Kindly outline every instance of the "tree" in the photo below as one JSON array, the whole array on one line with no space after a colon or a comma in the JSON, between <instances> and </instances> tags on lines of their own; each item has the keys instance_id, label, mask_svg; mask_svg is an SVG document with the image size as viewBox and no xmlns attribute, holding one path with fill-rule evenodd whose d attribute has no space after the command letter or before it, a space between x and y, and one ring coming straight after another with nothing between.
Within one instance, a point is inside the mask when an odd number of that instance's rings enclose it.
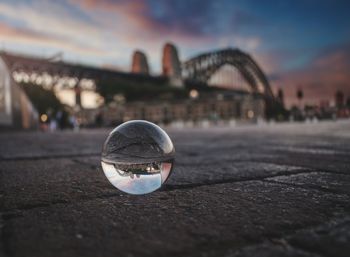
<instances>
[{"instance_id":1,"label":"tree","mask_svg":"<svg viewBox=\"0 0 350 257\"><path fill-rule=\"evenodd\" d=\"M61 110L65 109L63 105L57 97L52 90L48 90L43 88L42 86L30 83L21 83L20 85L31 101L35 107L37 111L41 114L48 113L46 112L50 109L55 113L60 110Z\"/></svg>"},{"instance_id":2,"label":"tree","mask_svg":"<svg viewBox=\"0 0 350 257\"><path fill-rule=\"evenodd\" d=\"M297 91L297 97L299 101L301 101L304 95L302 89L299 88Z\"/></svg>"},{"instance_id":3,"label":"tree","mask_svg":"<svg viewBox=\"0 0 350 257\"><path fill-rule=\"evenodd\" d=\"M60 101L52 90L44 89L42 86L31 83L21 83L20 85L40 115L45 113L49 119L53 117L58 118L57 122L60 128L66 128L70 126L68 119L69 115L64 105Z\"/></svg>"},{"instance_id":4,"label":"tree","mask_svg":"<svg viewBox=\"0 0 350 257\"><path fill-rule=\"evenodd\" d=\"M344 93L342 91L338 90L335 95L335 99L336 105L339 109L340 108L344 106L344 99L345 101Z\"/></svg>"},{"instance_id":5,"label":"tree","mask_svg":"<svg viewBox=\"0 0 350 257\"><path fill-rule=\"evenodd\" d=\"M277 92L278 101L282 104L280 105L284 106L284 93L282 89L280 89L282 88L278 89L278 94Z\"/></svg>"},{"instance_id":6,"label":"tree","mask_svg":"<svg viewBox=\"0 0 350 257\"><path fill-rule=\"evenodd\" d=\"M297 91L297 98L299 102L299 108L302 109L301 102L303 98L304 94L301 88L298 88Z\"/></svg>"}]
</instances>

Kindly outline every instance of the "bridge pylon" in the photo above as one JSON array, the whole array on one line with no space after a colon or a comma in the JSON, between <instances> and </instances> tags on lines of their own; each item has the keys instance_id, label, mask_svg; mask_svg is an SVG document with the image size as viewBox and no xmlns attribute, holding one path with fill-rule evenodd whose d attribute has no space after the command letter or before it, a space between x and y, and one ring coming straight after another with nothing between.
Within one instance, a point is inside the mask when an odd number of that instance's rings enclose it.
<instances>
[{"instance_id":1,"label":"bridge pylon","mask_svg":"<svg viewBox=\"0 0 350 257\"><path fill-rule=\"evenodd\" d=\"M176 48L173 44L169 43L166 43L163 49L162 66L163 71L163 75L169 78L169 80L170 84L176 87L183 87L183 82L181 74L182 74L180 61L178 56L178 52Z\"/></svg>"}]
</instances>

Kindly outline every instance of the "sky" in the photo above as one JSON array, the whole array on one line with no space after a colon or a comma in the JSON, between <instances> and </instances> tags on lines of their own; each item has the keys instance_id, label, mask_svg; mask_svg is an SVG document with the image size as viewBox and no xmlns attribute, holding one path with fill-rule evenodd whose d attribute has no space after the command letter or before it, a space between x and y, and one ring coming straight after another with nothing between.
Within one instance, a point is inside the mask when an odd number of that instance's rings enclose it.
<instances>
[{"instance_id":1,"label":"sky","mask_svg":"<svg viewBox=\"0 0 350 257\"><path fill-rule=\"evenodd\" d=\"M138 49L146 53L153 74L159 74L161 70L161 57L163 44L170 41L177 46L181 61L184 61L200 53L228 47L238 48L250 54L268 76L274 91L280 88L284 90L288 105L296 102L296 88L301 88L304 92L305 103L318 103L323 100L333 100L336 91L341 90L350 98L350 20L349 16L350 2L339 0L254 0L100 0L0 0L0 48L4 50L44 57L48 57L62 51L64 61L104 67L111 67L126 71L130 70L132 52Z\"/></svg>"}]
</instances>

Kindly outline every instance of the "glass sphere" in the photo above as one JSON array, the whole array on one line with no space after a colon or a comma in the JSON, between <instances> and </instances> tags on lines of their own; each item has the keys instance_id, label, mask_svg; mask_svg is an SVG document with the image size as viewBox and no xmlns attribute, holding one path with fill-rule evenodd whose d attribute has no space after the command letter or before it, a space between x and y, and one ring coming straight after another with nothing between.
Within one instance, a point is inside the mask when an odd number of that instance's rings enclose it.
<instances>
[{"instance_id":1,"label":"glass sphere","mask_svg":"<svg viewBox=\"0 0 350 257\"><path fill-rule=\"evenodd\" d=\"M107 138L104 144L102 153L101 164L105 175L112 185L124 192L131 194L145 194L158 190L168 178L171 173L173 166L175 154L175 150L172 141L165 131L153 123L141 120L135 120L123 123L114 129Z\"/></svg>"}]
</instances>

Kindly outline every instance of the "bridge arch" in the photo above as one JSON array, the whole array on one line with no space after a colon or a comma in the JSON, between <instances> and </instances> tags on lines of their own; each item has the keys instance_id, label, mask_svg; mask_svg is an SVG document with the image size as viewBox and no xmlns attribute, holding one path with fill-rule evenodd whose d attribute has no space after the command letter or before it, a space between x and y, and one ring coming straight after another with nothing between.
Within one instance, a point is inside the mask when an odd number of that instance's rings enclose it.
<instances>
[{"instance_id":1,"label":"bridge arch","mask_svg":"<svg viewBox=\"0 0 350 257\"><path fill-rule=\"evenodd\" d=\"M266 76L262 70L251 56L237 49L227 48L229 49L225 49L201 54L185 62L182 68L184 78L190 80L207 83L213 74L223 66L228 64L236 68L250 87L252 92L261 94L269 98L274 98L270 85Z\"/></svg>"}]
</instances>

